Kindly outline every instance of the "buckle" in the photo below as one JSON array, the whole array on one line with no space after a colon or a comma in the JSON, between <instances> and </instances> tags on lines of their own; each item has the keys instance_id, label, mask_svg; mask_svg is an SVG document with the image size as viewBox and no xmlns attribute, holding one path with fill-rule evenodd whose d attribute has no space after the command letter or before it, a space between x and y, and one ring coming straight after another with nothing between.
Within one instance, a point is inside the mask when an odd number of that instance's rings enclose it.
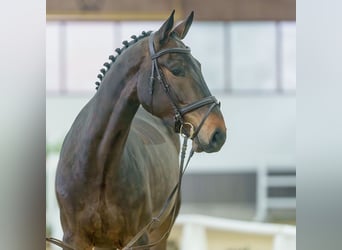
<instances>
[{"instance_id":1,"label":"buckle","mask_svg":"<svg viewBox=\"0 0 342 250\"><path fill-rule=\"evenodd\" d=\"M181 124L179 132L181 136L185 138L189 138L192 139L195 131L194 128L194 127L191 123L187 122L185 122ZM189 135L186 134L186 130L185 132L184 129L185 125L189 126Z\"/></svg>"}]
</instances>

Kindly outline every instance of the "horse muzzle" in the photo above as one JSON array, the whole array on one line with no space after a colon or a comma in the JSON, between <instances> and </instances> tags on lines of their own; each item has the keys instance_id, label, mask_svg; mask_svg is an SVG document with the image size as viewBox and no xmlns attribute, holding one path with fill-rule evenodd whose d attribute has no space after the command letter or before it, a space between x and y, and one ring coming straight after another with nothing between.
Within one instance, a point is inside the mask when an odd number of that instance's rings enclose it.
<instances>
[{"instance_id":1,"label":"horse muzzle","mask_svg":"<svg viewBox=\"0 0 342 250\"><path fill-rule=\"evenodd\" d=\"M196 137L193 140L193 144L192 144L194 152L203 152L210 153L217 152L221 149L224 144L226 140L226 131L221 129L222 128L216 128L210 135L208 140L205 140L201 138L201 133Z\"/></svg>"}]
</instances>

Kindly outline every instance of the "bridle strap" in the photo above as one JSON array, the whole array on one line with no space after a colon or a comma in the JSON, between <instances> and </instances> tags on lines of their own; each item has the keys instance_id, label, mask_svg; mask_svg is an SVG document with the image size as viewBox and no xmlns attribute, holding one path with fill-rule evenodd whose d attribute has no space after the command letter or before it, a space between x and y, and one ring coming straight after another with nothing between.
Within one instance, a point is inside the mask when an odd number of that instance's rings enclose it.
<instances>
[{"instance_id":1,"label":"bridle strap","mask_svg":"<svg viewBox=\"0 0 342 250\"><path fill-rule=\"evenodd\" d=\"M158 82L163 86L165 92L170 100L175 113L175 116L183 122L182 119L181 114L177 105L170 91L170 87L167 83L164 77L162 72L159 68L157 60L160 56L171 53L182 53L186 54L190 53L190 49L188 48L170 48L164 49L158 52L155 52L154 43L154 33L151 33L150 37L149 38L149 49L152 62L151 68L150 87L150 93L153 94L153 85L155 77L155 73L156 74Z\"/></svg>"},{"instance_id":2,"label":"bridle strap","mask_svg":"<svg viewBox=\"0 0 342 250\"><path fill-rule=\"evenodd\" d=\"M193 134L190 139L193 139L198 133L203 124L209 115L211 111L215 106L220 104L214 96L209 96L181 108L176 105L175 99L172 95L170 88L165 79L161 70L159 69L157 60L160 56L171 53L190 53L190 49L188 47L184 48L169 48L165 49L155 52L154 43L154 33L152 33L149 38L149 47L152 64L151 74L150 81L150 94L153 95L153 86L154 80L156 74L158 82L163 86L165 92L170 100L172 106L174 110L175 116L175 127L174 129L176 133L182 133L181 129L185 123L183 117L185 114L200 108L204 106L212 104L211 108L209 110L199 125L196 130L198 132ZM152 95L151 101L152 103L153 97ZM150 108L153 109L153 107Z\"/></svg>"},{"instance_id":3,"label":"bridle strap","mask_svg":"<svg viewBox=\"0 0 342 250\"><path fill-rule=\"evenodd\" d=\"M219 103L215 97L213 96L208 96L194 103L192 103L184 107L179 109L179 110L182 116L183 115L187 113L200 108L207 105L214 103L215 105L219 105Z\"/></svg>"},{"instance_id":4,"label":"bridle strap","mask_svg":"<svg viewBox=\"0 0 342 250\"><path fill-rule=\"evenodd\" d=\"M155 222L159 222L161 217L162 217L166 210L169 206L174 196L179 197L181 190L181 184L183 175L188 166L191 159L194 153L193 148L191 150L186 163L184 167L184 165L187 147L187 143L189 138L185 137L183 141L182 149L181 154L181 158L179 172L179 178L171 193L170 193L158 215L158 216L152 218L150 222L143 227L126 245L122 250L129 250L148 249L158 244L171 232L172 226L175 221L176 217L176 206L174 205L171 212L172 216L168 229L166 231L159 240L149 244L138 246L133 246L150 228Z\"/></svg>"},{"instance_id":5,"label":"bridle strap","mask_svg":"<svg viewBox=\"0 0 342 250\"><path fill-rule=\"evenodd\" d=\"M202 119L200 123L197 127L195 131L192 134L191 133L189 138L191 139L195 138L198 134L204 123L207 119L211 112L215 107L216 106L220 106L220 102L213 96L209 96L205 98L189 105L185 107L180 109L180 111L182 116L187 113L200 108L207 105L211 104L205 115Z\"/></svg>"},{"instance_id":6,"label":"bridle strap","mask_svg":"<svg viewBox=\"0 0 342 250\"><path fill-rule=\"evenodd\" d=\"M180 196L182 178L184 173L187 168L192 157L194 152L192 148L186 163L184 167L184 165L187 147L187 143L189 138L185 137L183 143L182 147L178 181L169 195L167 199L166 199L162 208L157 216L152 218L126 245L121 250L129 250L148 249L158 244L170 233L172 226L175 221L176 217L176 206L174 205L171 211L172 217L168 228L160 239L152 243L144 245L138 246L133 246L150 228L154 223L159 222L164 213L171 203L172 199L176 196L176 199ZM46 237L46 241L58 246L64 249L69 250L74 250L74 248L68 244L64 242L54 238L50 238Z\"/></svg>"},{"instance_id":7,"label":"bridle strap","mask_svg":"<svg viewBox=\"0 0 342 250\"><path fill-rule=\"evenodd\" d=\"M74 248L68 244L62 241L55 238L50 237L46 237L46 241L58 246L66 250L74 250Z\"/></svg>"},{"instance_id":8,"label":"bridle strap","mask_svg":"<svg viewBox=\"0 0 342 250\"><path fill-rule=\"evenodd\" d=\"M169 48L161 50L157 52L155 52L154 43L154 33L151 33L150 37L149 38L149 46L150 54L152 61L158 58L163 55L171 53L189 53L191 52L190 48L186 47L187 48Z\"/></svg>"},{"instance_id":9,"label":"bridle strap","mask_svg":"<svg viewBox=\"0 0 342 250\"><path fill-rule=\"evenodd\" d=\"M214 107L220 104L214 96L208 96L194 103L188 105L180 109L176 104L170 92L170 88L164 78L161 70L159 69L157 59L161 56L170 53L190 53L190 48L174 48L162 50L156 53L154 46L154 33L152 33L149 38L149 47L152 63L150 82L151 94L153 94L153 84L155 73L159 82L163 87L165 92L169 98L174 109L176 121L178 121L182 124L184 124L183 115L187 113L207 105L212 104L191 138L192 139L196 136ZM150 228L156 221L159 221L171 203L174 196L179 197L181 190L182 177L194 153L194 149L191 149L188 159L184 167L184 165L186 154L187 144L189 137L185 136L184 139L181 154L179 173L179 178L177 183L169 195L164 204L157 217L153 217L150 222L143 227L128 243L122 250L145 249L155 246L160 243L170 232L176 217L176 206L174 205L171 212L173 214L168 228L160 239L153 243L141 246L133 246Z\"/></svg>"},{"instance_id":10,"label":"bridle strap","mask_svg":"<svg viewBox=\"0 0 342 250\"><path fill-rule=\"evenodd\" d=\"M156 59L161 56L165 54L174 53L190 53L191 50L188 48L167 48L169 49L164 49L152 55L151 54L151 58L152 60Z\"/></svg>"}]
</instances>

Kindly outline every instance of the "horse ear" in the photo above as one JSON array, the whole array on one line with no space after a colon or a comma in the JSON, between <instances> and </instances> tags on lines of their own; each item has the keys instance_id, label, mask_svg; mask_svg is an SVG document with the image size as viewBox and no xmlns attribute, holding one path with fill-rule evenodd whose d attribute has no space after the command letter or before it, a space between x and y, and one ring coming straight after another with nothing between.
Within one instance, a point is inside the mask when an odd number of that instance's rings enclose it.
<instances>
[{"instance_id":1,"label":"horse ear","mask_svg":"<svg viewBox=\"0 0 342 250\"><path fill-rule=\"evenodd\" d=\"M160 44L165 43L168 39L171 33L172 28L174 23L174 16L175 10L173 10L169 18L168 18L157 32L159 35L159 40Z\"/></svg>"},{"instance_id":2,"label":"horse ear","mask_svg":"<svg viewBox=\"0 0 342 250\"><path fill-rule=\"evenodd\" d=\"M194 15L194 12L192 11L186 20L183 21L176 26L172 31L172 32L176 33L176 34L180 39L184 39L192 23Z\"/></svg>"}]
</instances>

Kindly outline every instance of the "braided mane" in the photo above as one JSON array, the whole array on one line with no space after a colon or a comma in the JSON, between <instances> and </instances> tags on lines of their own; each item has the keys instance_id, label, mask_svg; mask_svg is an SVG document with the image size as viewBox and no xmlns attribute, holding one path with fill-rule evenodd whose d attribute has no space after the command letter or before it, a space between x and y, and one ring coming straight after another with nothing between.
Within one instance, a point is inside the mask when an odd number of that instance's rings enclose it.
<instances>
[{"instance_id":1,"label":"braided mane","mask_svg":"<svg viewBox=\"0 0 342 250\"><path fill-rule=\"evenodd\" d=\"M95 82L96 86L96 89L97 91L105 75L109 70L112 65L116 60L119 55L126 49L140 40L144 38L149 36L152 32L153 31L149 31L147 32L143 31L139 36L133 35L132 34L131 38L134 39L129 42L126 40L121 43L124 45L120 50L120 48L116 48L115 51L117 52L117 56L111 55L109 57L110 62L105 62L103 65L104 67L100 69L101 74L98 74L97 77L100 80Z\"/></svg>"}]
</instances>

